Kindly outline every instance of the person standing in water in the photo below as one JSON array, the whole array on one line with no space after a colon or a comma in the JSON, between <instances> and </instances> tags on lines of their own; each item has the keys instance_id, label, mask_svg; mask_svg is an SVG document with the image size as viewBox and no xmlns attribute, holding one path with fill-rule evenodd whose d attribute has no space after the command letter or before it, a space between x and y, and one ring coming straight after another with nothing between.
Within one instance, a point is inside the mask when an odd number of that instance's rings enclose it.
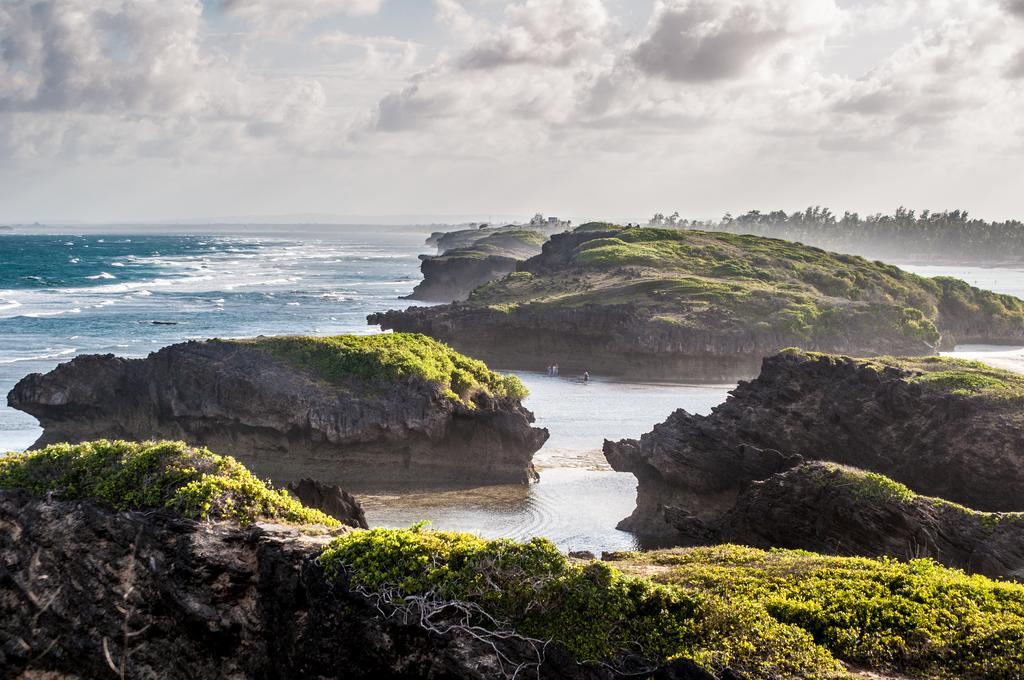
<instances>
[{"instance_id":1,"label":"person standing in water","mask_svg":"<svg viewBox=\"0 0 1024 680\"><path fill-rule=\"evenodd\" d=\"M590 378L589 373L588 371L584 371L582 378L583 383L587 384L588 383L589 383Z\"/></svg>"}]
</instances>

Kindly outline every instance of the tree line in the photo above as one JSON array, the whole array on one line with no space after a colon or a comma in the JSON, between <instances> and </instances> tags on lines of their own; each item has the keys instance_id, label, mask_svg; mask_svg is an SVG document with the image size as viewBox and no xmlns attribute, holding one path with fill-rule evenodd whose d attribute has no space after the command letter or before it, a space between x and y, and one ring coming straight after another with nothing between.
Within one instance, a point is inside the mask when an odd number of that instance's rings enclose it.
<instances>
[{"instance_id":1,"label":"tree line","mask_svg":"<svg viewBox=\"0 0 1024 680\"><path fill-rule=\"evenodd\" d=\"M993 222L972 218L967 211L919 212L901 207L892 214L875 214L862 217L857 212L846 212L840 217L827 208L816 206L801 212L770 211L764 212L755 210L736 216L727 213L720 221L683 220L677 212L669 216L658 213L649 222L650 226L713 230L786 239L831 250L879 258L918 260L1001 260L1024 259L1024 222L1016 220Z\"/></svg>"}]
</instances>

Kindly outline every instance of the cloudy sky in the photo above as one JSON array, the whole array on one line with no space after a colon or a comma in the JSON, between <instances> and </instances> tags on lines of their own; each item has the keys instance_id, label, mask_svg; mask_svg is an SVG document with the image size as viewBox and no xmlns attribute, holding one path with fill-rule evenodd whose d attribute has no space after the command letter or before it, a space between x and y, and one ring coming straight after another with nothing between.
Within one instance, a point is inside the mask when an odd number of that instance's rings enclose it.
<instances>
[{"instance_id":1,"label":"cloudy sky","mask_svg":"<svg viewBox=\"0 0 1024 680\"><path fill-rule=\"evenodd\" d=\"M984 218L1024 217L1024 0L308 0L1 0L0 5L0 221L150 221L254 215L526 215L538 210L577 218L638 218L660 210L705 218L752 208L795 209L814 203L869 213L902 205L935 209L963 207Z\"/></svg>"}]
</instances>

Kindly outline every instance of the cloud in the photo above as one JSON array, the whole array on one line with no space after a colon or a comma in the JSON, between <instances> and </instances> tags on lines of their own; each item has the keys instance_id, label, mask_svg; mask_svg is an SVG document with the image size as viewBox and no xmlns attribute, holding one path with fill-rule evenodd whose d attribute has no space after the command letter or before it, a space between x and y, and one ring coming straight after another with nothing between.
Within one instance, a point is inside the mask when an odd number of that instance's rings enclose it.
<instances>
[{"instance_id":1,"label":"cloud","mask_svg":"<svg viewBox=\"0 0 1024 680\"><path fill-rule=\"evenodd\" d=\"M174 111L201 106L195 81L212 63L199 53L197 38L202 6L195 0L177 2L105 0L9 0L0 7L0 109L11 111L70 111L95 113L107 111Z\"/></svg>"},{"instance_id":2,"label":"cloud","mask_svg":"<svg viewBox=\"0 0 1024 680\"><path fill-rule=\"evenodd\" d=\"M221 7L224 12L249 22L261 32L289 32L325 18L342 15L363 16L376 14L383 4L383 0L222 0Z\"/></svg>"},{"instance_id":3,"label":"cloud","mask_svg":"<svg viewBox=\"0 0 1024 680\"><path fill-rule=\"evenodd\" d=\"M1003 3L1007 11L1012 14L1019 17L1024 18L1024 0L1003 0Z\"/></svg>"},{"instance_id":4,"label":"cloud","mask_svg":"<svg viewBox=\"0 0 1024 680\"><path fill-rule=\"evenodd\" d=\"M318 35L313 42L314 47L335 50L354 47L363 53L364 61L360 66L363 70L372 72L404 70L409 69L416 61L421 47L419 43L390 36L366 36L337 31Z\"/></svg>"},{"instance_id":5,"label":"cloud","mask_svg":"<svg viewBox=\"0 0 1024 680\"><path fill-rule=\"evenodd\" d=\"M760 69L772 70L784 68L801 59L823 43L825 35L834 27L839 17L838 9L832 0L660 0L656 6L653 28L633 53L633 60L644 73L682 82L707 82L743 78Z\"/></svg>"},{"instance_id":6,"label":"cloud","mask_svg":"<svg viewBox=\"0 0 1024 680\"><path fill-rule=\"evenodd\" d=\"M527 0L508 4L502 24L460 57L459 66L466 69L487 69L527 63L557 66L564 66L586 56L603 43L609 23L609 16L602 0Z\"/></svg>"},{"instance_id":7,"label":"cloud","mask_svg":"<svg viewBox=\"0 0 1024 680\"><path fill-rule=\"evenodd\" d=\"M0 130L5 131L0 145L15 159L51 155L66 158L100 156L113 160L121 157L221 153L229 143L237 152L274 144L295 149L332 147L343 134L327 114L327 97L318 80L299 77L272 77L251 71L239 61L205 43L202 7L199 0L10 0L0 5ZM314 142L318 132L331 138Z\"/></svg>"}]
</instances>

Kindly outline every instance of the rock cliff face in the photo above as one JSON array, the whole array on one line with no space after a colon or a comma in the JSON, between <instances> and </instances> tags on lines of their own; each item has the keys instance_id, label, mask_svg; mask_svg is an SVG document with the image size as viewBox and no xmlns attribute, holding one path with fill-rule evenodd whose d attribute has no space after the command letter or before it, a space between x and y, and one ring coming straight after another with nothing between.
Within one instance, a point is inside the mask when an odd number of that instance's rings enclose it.
<instances>
[{"instance_id":1,"label":"rock cliff face","mask_svg":"<svg viewBox=\"0 0 1024 680\"><path fill-rule=\"evenodd\" d=\"M534 416L521 405L519 396L503 390L508 380L426 338L379 336L365 339L326 340L323 349L314 340L292 339L243 342L207 341L174 345L139 360L104 356L81 356L45 375L33 374L20 381L8 396L9 405L38 417L45 431L35 447L56 442L78 442L101 438L137 440L165 439L182 440L235 456L260 476L283 484L308 477L349 488L353 485L523 483L536 479L531 458L547 439L547 431L530 427ZM409 349L413 358L437 352L437 362L455 378L426 379L416 374L395 377L382 362ZM336 344L350 341L358 346L333 365ZM472 370L492 385L465 386ZM463 398L451 391L456 387L466 393ZM463 381L455 386L437 381ZM287 353L274 352L281 345Z\"/></svg>"},{"instance_id":2,"label":"rock cliff face","mask_svg":"<svg viewBox=\"0 0 1024 680\"><path fill-rule=\"evenodd\" d=\"M194 523L158 513L116 513L88 502L61 502L35 499L17 491L0 491L0 675L5 678L55 678L66 679L113 677L199 680L227 678L480 679L510 677L520 663L541 678L594 680L614 677L605 667L581 665L558 645L549 645L538 669L535 647L516 640L482 640L460 627L430 633L415 620L384 616L371 601L326 578L316 559L331 535L311 535L286 526L261 524L244 529L229 523ZM691 664L681 662L658 672L655 677L682 680L714 680ZM435 621L437 631L458 623L457 611Z\"/></svg>"},{"instance_id":3,"label":"rock cliff face","mask_svg":"<svg viewBox=\"0 0 1024 680\"><path fill-rule=\"evenodd\" d=\"M937 358L918 360L859 360L793 351L765 359L760 377L737 388L728 401L706 417L678 411L639 440L605 443L605 456L616 470L635 473L639 483L637 510L620 527L684 546L727 540L855 554L928 555L963 568L1020 577L1023 534L1017 514L1004 517L951 508L950 501L994 513L1024 511L1024 421L1020 416L1024 397L1024 378L977 364ZM828 461L884 475L862 480L863 472L832 478L805 461ZM878 499L871 489L897 489L903 484L910 489ZM915 498L917 493L947 501ZM998 537L989 529L1001 526Z\"/></svg>"},{"instance_id":4,"label":"rock cliff face","mask_svg":"<svg viewBox=\"0 0 1024 680\"><path fill-rule=\"evenodd\" d=\"M454 253L446 256L431 256L421 255L421 269L424 279L406 299L434 302L448 302L466 300L472 291L483 284L499 279L515 271L520 260L515 258L495 255L462 257Z\"/></svg>"},{"instance_id":5,"label":"rock cliff face","mask_svg":"<svg viewBox=\"0 0 1024 680\"><path fill-rule=\"evenodd\" d=\"M498 366L537 369L555 362L568 371L586 370L642 378L719 381L754 376L761 359L790 346L854 355L924 355L959 342L1014 343L1024 338L1024 302L979 290L952 279L925 279L883 264L772 239L692 231L617 228L600 225L553 236L540 255L518 265L516 273L476 289L466 302L431 308L414 308L371 315L368 322L398 331L427 333Z\"/></svg>"},{"instance_id":6,"label":"rock cliff face","mask_svg":"<svg viewBox=\"0 0 1024 680\"><path fill-rule=\"evenodd\" d=\"M693 536L696 529L712 540L766 548L784 548L808 550L821 553L860 556L887 556L905 560L929 557L945 565L993 577L1024 581L1024 513L981 513L941 500L916 495L887 479L837 465L813 462L750 484L716 527L694 527L684 509L667 507L666 517L681 533Z\"/></svg>"},{"instance_id":7,"label":"rock cliff face","mask_svg":"<svg viewBox=\"0 0 1024 680\"><path fill-rule=\"evenodd\" d=\"M541 248L547 237L538 231L521 229L484 232L486 236L462 247L446 250L439 256L421 255L423 279L408 299L436 302L448 302L465 300L477 287L501 278L515 271L519 262L540 253Z\"/></svg>"}]
</instances>

